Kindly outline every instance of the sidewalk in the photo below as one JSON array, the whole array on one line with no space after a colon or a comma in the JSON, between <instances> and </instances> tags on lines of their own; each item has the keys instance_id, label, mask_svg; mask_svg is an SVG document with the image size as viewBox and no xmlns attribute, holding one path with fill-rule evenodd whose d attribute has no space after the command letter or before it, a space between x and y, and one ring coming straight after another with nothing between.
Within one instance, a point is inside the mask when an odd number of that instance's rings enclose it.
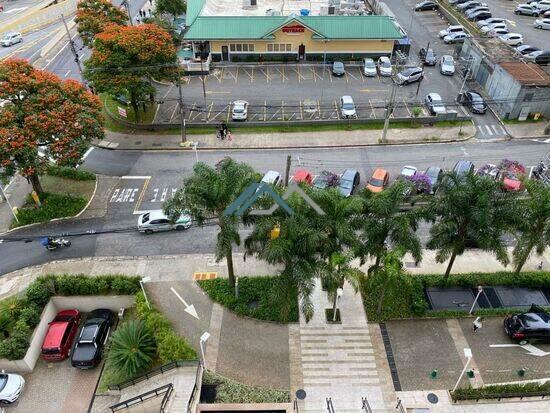
<instances>
[{"instance_id":1,"label":"sidewalk","mask_svg":"<svg viewBox=\"0 0 550 413\"><path fill-rule=\"evenodd\" d=\"M13 179L10 184L4 187L4 191L12 207L20 208L25 202L27 196L32 190L32 186L23 177L16 175ZM5 232L10 229L11 224L14 219L12 212L9 205L0 194L0 234Z\"/></svg>"},{"instance_id":2,"label":"sidewalk","mask_svg":"<svg viewBox=\"0 0 550 413\"><path fill-rule=\"evenodd\" d=\"M240 133L238 127L231 131L234 138L230 141L217 139L215 133L204 135L187 135L187 141L192 142L198 142L198 149L239 149L256 148L261 149L303 147L332 147L377 145L383 130L322 131L312 132L264 133L251 134ZM394 129L388 129L387 138L388 144L397 144L439 142L447 142L459 140L465 140L475 135L475 127L469 122L465 122L462 128L458 127L430 127ZM168 149L180 149L181 135L147 135L118 133L106 131L105 141L95 142L97 146L113 149L129 150Z\"/></svg>"},{"instance_id":3,"label":"sidewalk","mask_svg":"<svg viewBox=\"0 0 550 413\"><path fill-rule=\"evenodd\" d=\"M550 135L544 135L544 129L548 122L523 122L525 123L510 124L504 123L504 126L508 133L514 138L537 138L550 137Z\"/></svg>"}]
</instances>

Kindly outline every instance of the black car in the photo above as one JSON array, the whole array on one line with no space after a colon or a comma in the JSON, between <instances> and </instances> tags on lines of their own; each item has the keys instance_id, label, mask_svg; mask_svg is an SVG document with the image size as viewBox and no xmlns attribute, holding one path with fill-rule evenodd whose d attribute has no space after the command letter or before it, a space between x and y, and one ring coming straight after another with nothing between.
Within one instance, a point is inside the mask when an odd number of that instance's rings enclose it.
<instances>
[{"instance_id":1,"label":"black car","mask_svg":"<svg viewBox=\"0 0 550 413\"><path fill-rule=\"evenodd\" d=\"M431 166L425 171L425 175L427 175L430 180L430 186L429 195L433 195L437 189L437 188L441 181L443 174L443 169L440 168L436 166Z\"/></svg>"},{"instance_id":2,"label":"black car","mask_svg":"<svg viewBox=\"0 0 550 413\"><path fill-rule=\"evenodd\" d=\"M414 10L416 11L435 10L439 7L438 3L432 0L425 0L416 4Z\"/></svg>"},{"instance_id":3,"label":"black car","mask_svg":"<svg viewBox=\"0 0 550 413\"><path fill-rule=\"evenodd\" d=\"M424 49L426 48L421 48L419 52L419 56L422 62L426 65L431 66L435 66L437 62L437 57L435 53L432 48Z\"/></svg>"},{"instance_id":4,"label":"black car","mask_svg":"<svg viewBox=\"0 0 550 413\"><path fill-rule=\"evenodd\" d=\"M467 18L471 21L474 21L485 20L492 17L492 13L488 11L479 11Z\"/></svg>"},{"instance_id":5,"label":"black car","mask_svg":"<svg viewBox=\"0 0 550 413\"><path fill-rule=\"evenodd\" d=\"M360 181L360 175L358 171L350 169L346 169L343 173L340 179L339 189L342 195L346 197L353 195Z\"/></svg>"},{"instance_id":6,"label":"black car","mask_svg":"<svg viewBox=\"0 0 550 413\"><path fill-rule=\"evenodd\" d=\"M535 58L535 63L536 63L540 65L550 65L550 51L545 51L539 55Z\"/></svg>"},{"instance_id":7,"label":"black car","mask_svg":"<svg viewBox=\"0 0 550 413\"><path fill-rule=\"evenodd\" d=\"M504 319L504 330L512 339L518 341L521 346L531 341L550 341L550 314L541 307L536 305L532 305L528 312L509 316Z\"/></svg>"},{"instance_id":8,"label":"black car","mask_svg":"<svg viewBox=\"0 0 550 413\"><path fill-rule=\"evenodd\" d=\"M85 369L93 368L97 366L101 360L103 347L106 342L114 319L113 314L109 309L96 309L91 312L83 324L79 334L73 345L71 353L71 365L76 368Z\"/></svg>"},{"instance_id":9,"label":"black car","mask_svg":"<svg viewBox=\"0 0 550 413\"><path fill-rule=\"evenodd\" d=\"M473 113L480 114L484 114L487 110L487 106L484 100L480 94L474 91L468 91L458 96L458 102L469 108Z\"/></svg>"}]
</instances>

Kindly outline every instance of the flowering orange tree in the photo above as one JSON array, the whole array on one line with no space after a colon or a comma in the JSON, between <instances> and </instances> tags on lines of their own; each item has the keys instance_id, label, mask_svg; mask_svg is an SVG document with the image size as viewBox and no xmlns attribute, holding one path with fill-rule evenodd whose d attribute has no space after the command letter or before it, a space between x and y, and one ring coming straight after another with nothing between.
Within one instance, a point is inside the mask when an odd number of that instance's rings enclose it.
<instances>
[{"instance_id":1,"label":"flowering orange tree","mask_svg":"<svg viewBox=\"0 0 550 413\"><path fill-rule=\"evenodd\" d=\"M89 60L85 63L86 68L84 74L85 78L93 82L94 87L97 92L107 92L111 94L124 94L128 96L136 115L136 119L139 123L139 105L154 98L155 90L151 82L152 78L160 79L176 75L176 51L170 35L167 31L155 24L143 24L138 26L126 26L110 25L106 26L104 31L98 34L95 39L93 52Z\"/></svg>"},{"instance_id":2,"label":"flowering orange tree","mask_svg":"<svg viewBox=\"0 0 550 413\"><path fill-rule=\"evenodd\" d=\"M77 24L78 33L86 46L92 46L94 37L103 30L106 24L111 23L121 25L125 25L128 19L126 12L116 7L108 0L82 0L78 3L77 10L77 14L75 20Z\"/></svg>"},{"instance_id":3,"label":"flowering orange tree","mask_svg":"<svg viewBox=\"0 0 550 413\"><path fill-rule=\"evenodd\" d=\"M99 99L88 91L81 83L73 80L62 81L56 76L48 72L36 69L24 60L11 59L0 63L0 99L3 103L0 113L0 177L11 177L17 172L28 178L37 194L43 193L39 178L52 158L58 165L74 167L80 163L82 156L89 147L92 139L103 139L101 107ZM39 156L39 148L43 154Z\"/></svg>"}]
</instances>

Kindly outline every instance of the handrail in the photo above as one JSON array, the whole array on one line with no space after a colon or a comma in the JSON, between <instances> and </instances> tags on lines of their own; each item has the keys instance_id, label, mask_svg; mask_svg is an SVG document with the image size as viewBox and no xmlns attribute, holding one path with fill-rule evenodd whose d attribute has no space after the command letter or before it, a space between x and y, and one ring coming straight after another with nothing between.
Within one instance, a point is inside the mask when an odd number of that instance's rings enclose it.
<instances>
[{"instance_id":1,"label":"handrail","mask_svg":"<svg viewBox=\"0 0 550 413\"><path fill-rule=\"evenodd\" d=\"M366 413L372 413L372 408L371 408L369 403L366 397L362 397L362 410Z\"/></svg>"},{"instance_id":2,"label":"handrail","mask_svg":"<svg viewBox=\"0 0 550 413\"><path fill-rule=\"evenodd\" d=\"M395 408L395 409L399 409L399 412L402 413L406 413L406 410L402 403L402 400L398 398L397 399L397 404Z\"/></svg>"},{"instance_id":3,"label":"handrail","mask_svg":"<svg viewBox=\"0 0 550 413\"><path fill-rule=\"evenodd\" d=\"M109 407L111 412L115 412L119 410L126 409L132 406L143 402L164 393L165 394L161 403L161 408L160 412L164 413L164 408L172 392L173 387L172 382L168 384L164 385L121 402Z\"/></svg>"},{"instance_id":4,"label":"handrail","mask_svg":"<svg viewBox=\"0 0 550 413\"><path fill-rule=\"evenodd\" d=\"M197 371L194 386L189 399L187 407L187 413L194 413L194 405L196 401L197 397L200 397L200 392L202 385L202 380L204 369L202 363L198 363Z\"/></svg>"},{"instance_id":5,"label":"handrail","mask_svg":"<svg viewBox=\"0 0 550 413\"><path fill-rule=\"evenodd\" d=\"M328 413L335 413L334 410L333 404L331 398L331 397L327 398L326 399Z\"/></svg>"},{"instance_id":6,"label":"handrail","mask_svg":"<svg viewBox=\"0 0 550 413\"><path fill-rule=\"evenodd\" d=\"M298 402L296 398L295 397L293 404L293 412L295 413L299 413L299 411Z\"/></svg>"},{"instance_id":7,"label":"handrail","mask_svg":"<svg viewBox=\"0 0 550 413\"><path fill-rule=\"evenodd\" d=\"M477 401L485 399L490 400L495 399L499 401L506 398L518 398L521 400L527 397L540 397L544 399L550 396L550 391L544 390L539 391L527 392L505 392L490 394L472 396L458 397L455 396L454 392L450 392L453 402L473 400Z\"/></svg>"},{"instance_id":8,"label":"handrail","mask_svg":"<svg viewBox=\"0 0 550 413\"><path fill-rule=\"evenodd\" d=\"M149 379L160 374L162 374L175 368L195 365L197 362L197 360L177 360L158 367L142 375L121 383L113 385L108 385L108 390L121 390L125 388L136 384Z\"/></svg>"}]
</instances>

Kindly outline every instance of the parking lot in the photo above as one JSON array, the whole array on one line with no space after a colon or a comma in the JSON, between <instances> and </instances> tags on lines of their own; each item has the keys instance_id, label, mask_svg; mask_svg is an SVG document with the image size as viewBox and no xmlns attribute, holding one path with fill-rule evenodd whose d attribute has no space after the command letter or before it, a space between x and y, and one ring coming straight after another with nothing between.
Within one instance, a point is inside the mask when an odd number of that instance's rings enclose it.
<instances>
[{"instance_id":1,"label":"parking lot","mask_svg":"<svg viewBox=\"0 0 550 413\"><path fill-rule=\"evenodd\" d=\"M547 377L550 373L550 344L535 343L524 348L514 343L504 332L502 324L503 317L492 317L484 320L482 328L474 334L472 330L472 317L456 320L408 320L390 321L386 324L402 390L449 389L453 387L464 366L462 351L465 346L471 348L478 375L484 384L521 380L530 380ZM522 378L517 372L521 369L525 369L525 374ZM535 356L533 347L542 351ZM464 378L461 386L466 386L468 379ZM431 374L434 370L438 371L435 378Z\"/></svg>"}]
</instances>

